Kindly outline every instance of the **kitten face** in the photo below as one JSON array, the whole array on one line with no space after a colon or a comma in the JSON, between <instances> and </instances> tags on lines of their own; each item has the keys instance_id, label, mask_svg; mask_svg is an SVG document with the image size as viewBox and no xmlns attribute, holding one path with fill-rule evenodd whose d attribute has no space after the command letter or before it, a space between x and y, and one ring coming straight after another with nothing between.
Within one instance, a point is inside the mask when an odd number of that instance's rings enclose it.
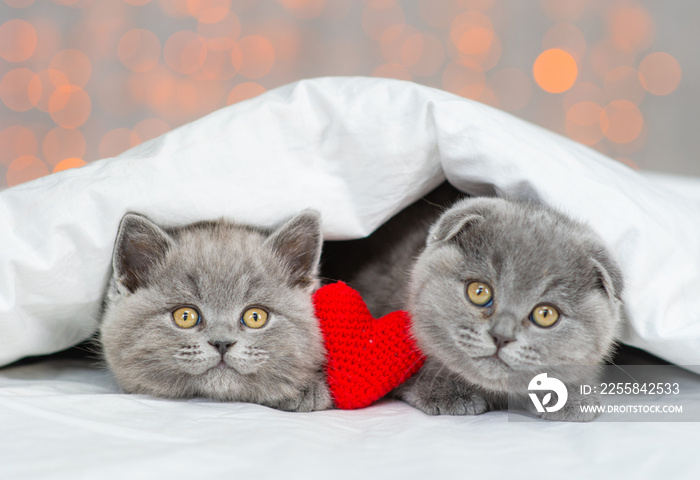
<instances>
[{"instance_id":1,"label":"kitten face","mask_svg":"<svg viewBox=\"0 0 700 480\"><path fill-rule=\"evenodd\" d=\"M513 203L500 199L465 199L446 212L432 228L426 249L415 264L409 289L409 309L413 318L413 331L423 351L436 359L469 382L487 391L506 392L510 368L520 365L597 365L609 355L621 314L621 273L593 232L558 213L538 206Z\"/></svg>"},{"instance_id":2,"label":"kitten face","mask_svg":"<svg viewBox=\"0 0 700 480\"><path fill-rule=\"evenodd\" d=\"M304 212L271 234L224 221L199 223L166 232L143 217L128 213L122 221L114 255L114 278L106 296L106 307L100 334L106 360L125 391L175 398L200 396L221 400L254 402L289 410L328 408L330 403L321 372L325 354L310 295L317 286L316 273L321 244L319 216L312 212Z\"/></svg>"}]
</instances>

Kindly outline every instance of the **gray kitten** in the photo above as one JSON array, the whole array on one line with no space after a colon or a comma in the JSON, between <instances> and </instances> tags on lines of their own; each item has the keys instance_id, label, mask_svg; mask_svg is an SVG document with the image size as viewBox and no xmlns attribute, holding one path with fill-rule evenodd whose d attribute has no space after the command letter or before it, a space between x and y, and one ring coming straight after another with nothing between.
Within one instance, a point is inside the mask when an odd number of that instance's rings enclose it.
<instances>
[{"instance_id":1,"label":"gray kitten","mask_svg":"<svg viewBox=\"0 0 700 480\"><path fill-rule=\"evenodd\" d=\"M413 332L428 359L424 369L397 392L399 397L430 414L475 414L508 406L509 376L517 366L600 365L612 354L615 338L622 316L622 274L601 240L591 229L551 209L538 205L512 202L496 198L474 198L460 201L442 215L430 230L426 246L413 267L408 288L407 305L412 317ZM589 421L596 415L580 412L579 405L595 401L592 397L577 396L577 389L569 387L569 398L563 410L546 414L546 419ZM597 369L582 369L568 374L577 377L560 379L569 384L594 382Z\"/></svg>"},{"instance_id":2,"label":"gray kitten","mask_svg":"<svg viewBox=\"0 0 700 480\"><path fill-rule=\"evenodd\" d=\"M413 213L403 215L428 241L417 247L409 234L395 244L394 263L370 262L352 275L349 282L363 294L375 316L402 307L412 315L412 331L420 347L428 358L422 370L394 392L396 396L429 414L478 414L490 410L507 408L510 376L516 366L563 365L600 365L611 355L622 312L622 275L600 238L589 228L549 208L495 198L469 198L461 200L439 217L430 229L425 228L425 216L436 212L411 206ZM577 405L590 402L593 398L579 398L570 387L570 398L560 412L546 414L546 418L575 421L590 421L596 415L579 413ZM588 382L595 378L567 378L568 382ZM584 376L597 374L596 368L575 373Z\"/></svg>"},{"instance_id":3,"label":"gray kitten","mask_svg":"<svg viewBox=\"0 0 700 480\"><path fill-rule=\"evenodd\" d=\"M113 253L113 276L106 292L100 337L106 361L124 391L173 398L204 397L225 401L252 402L287 411L308 411L331 408L331 400L322 370L325 358L322 336L315 315L311 297L318 285L317 274L322 241L319 214L309 210L294 217L273 232L220 220L195 223L180 228L163 229L141 215L129 213L122 218Z\"/></svg>"}]
</instances>

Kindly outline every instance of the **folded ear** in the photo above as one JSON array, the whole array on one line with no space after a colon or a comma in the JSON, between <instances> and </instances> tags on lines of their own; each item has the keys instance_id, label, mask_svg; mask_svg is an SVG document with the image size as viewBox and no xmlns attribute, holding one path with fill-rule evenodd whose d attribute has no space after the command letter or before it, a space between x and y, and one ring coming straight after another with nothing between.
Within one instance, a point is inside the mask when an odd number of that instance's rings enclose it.
<instances>
[{"instance_id":1,"label":"folded ear","mask_svg":"<svg viewBox=\"0 0 700 480\"><path fill-rule=\"evenodd\" d=\"M619 268L606 252L597 252L591 259L598 284L600 289L610 298L622 299L622 292L624 287L623 276Z\"/></svg>"},{"instance_id":2,"label":"folded ear","mask_svg":"<svg viewBox=\"0 0 700 480\"><path fill-rule=\"evenodd\" d=\"M121 220L115 244L112 262L114 274L118 289L123 294L133 292L146 285L154 266L161 262L173 244L172 238L163 230L145 217L134 213L127 213Z\"/></svg>"},{"instance_id":3,"label":"folded ear","mask_svg":"<svg viewBox=\"0 0 700 480\"><path fill-rule=\"evenodd\" d=\"M453 239L461 232L484 221L483 217L468 207L453 207L442 215L435 224L431 227L427 241L428 245L438 242L445 242Z\"/></svg>"},{"instance_id":4,"label":"folded ear","mask_svg":"<svg viewBox=\"0 0 700 480\"><path fill-rule=\"evenodd\" d=\"M292 275L291 283L305 287L315 284L317 278L322 245L321 217L317 211L308 209L295 216L281 226L266 239L265 244L279 255L289 267Z\"/></svg>"}]
</instances>

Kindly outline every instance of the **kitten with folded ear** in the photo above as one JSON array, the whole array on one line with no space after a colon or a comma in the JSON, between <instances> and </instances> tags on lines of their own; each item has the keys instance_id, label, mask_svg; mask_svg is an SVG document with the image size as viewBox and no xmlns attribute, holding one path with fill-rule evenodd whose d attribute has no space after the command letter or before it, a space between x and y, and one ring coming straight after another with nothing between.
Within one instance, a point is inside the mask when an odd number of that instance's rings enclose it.
<instances>
[{"instance_id":1,"label":"kitten with folded ear","mask_svg":"<svg viewBox=\"0 0 700 480\"><path fill-rule=\"evenodd\" d=\"M445 183L425 198L410 206L382 226L367 239L342 244L352 258L352 266L335 267L343 259L336 251L339 247L333 244L326 254L336 254L324 276L338 276L360 292L375 318L398 309L408 310L412 319L412 332L427 359L422 369L392 394L429 414L475 414L508 407L509 377L516 367L551 365L600 365L611 355L622 316L622 274L602 241L590 228L544 206L495 198L463 198ZM547 413L546 418L576 421L590 421L595 415L575 411L578 403L590 401L571 392L566 407L555 413ZM578 373L595 375L596 368L587 368ZM568 378L586 383L593 378Z\"/></svg>"},{"instance_id":2,"label":"kitten with folded ear","mask_svg":"<svg viewBox=\"0 0 700 480\"><path fill-rule=\"evenodd\" d=\"M396 395L428 414L476 414L508 407L509 375L519 366L600 365L612 354L615 337L623 315L622 298L623 281L621 272L599 237L589 228L548 207L496 198L473 198L460 201L442 215L429 231L425 247L412 268L405 302L412 317L412 331L428 359L421 372L398 389ZM564 408L555 413L547 413L544 418L571 421L590 421L596 414L582 412L579 406L594 401L591 397L577 396L577 389L569 388L569 398ZM596 378L597 368L574 370L576 378L561 378L564 383L589 383Z\"/></svg>"},{"instance_id":3,"label":"kitten with folded ear","mask_svg":"<svg viewBox=\"0 0 700 480\"><path fill-rule=\"evenodd\" d=\"M308 209L274 230L265 230L222 220L200 222L176 228L162 228L143 216L128 212L121 221L113 254L113 274L105 294L99 338L106 363L124 391L172 398L204 397L224 401L252 402L287 411L310 411L330 408L332 403L323 372L325 353L321 332L315 316L312 295L318 286L318 268L322 239L319 213Z\"/></svg>"}]
</instances>

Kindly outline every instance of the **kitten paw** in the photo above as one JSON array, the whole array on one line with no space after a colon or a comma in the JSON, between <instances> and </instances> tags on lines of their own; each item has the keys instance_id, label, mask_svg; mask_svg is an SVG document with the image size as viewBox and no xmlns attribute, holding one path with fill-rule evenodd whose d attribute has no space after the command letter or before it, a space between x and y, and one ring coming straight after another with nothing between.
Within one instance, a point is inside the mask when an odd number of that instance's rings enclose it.
<instances>
[{"instance_id":1,"label":"kitten paw","mask_svg":"<svg viewBox=\"0 0 700 480\"><path fill-rule=\"evenodd\" d=\"M333 405L331 395L325 382L319 381L309 385L304 389L300 391L298 396L293 397L280 401L277 405L270 405L280 410L295 412L307 412L330 409Z\"/></svg>"},{"instance_id":2,"label":"kitten paw","mask_svg":"<svg viewBox=\"0 0 700 480\"><path fill-rule=\"evenodd\" d=\"M429 385L421 385L418 381L400 388L393 395L429 415L477 415L489 411L489 405L485 398L471 390L466 384L454 382L442 382L436 386L434 381Z\"/></svg>"}]
</instances>

